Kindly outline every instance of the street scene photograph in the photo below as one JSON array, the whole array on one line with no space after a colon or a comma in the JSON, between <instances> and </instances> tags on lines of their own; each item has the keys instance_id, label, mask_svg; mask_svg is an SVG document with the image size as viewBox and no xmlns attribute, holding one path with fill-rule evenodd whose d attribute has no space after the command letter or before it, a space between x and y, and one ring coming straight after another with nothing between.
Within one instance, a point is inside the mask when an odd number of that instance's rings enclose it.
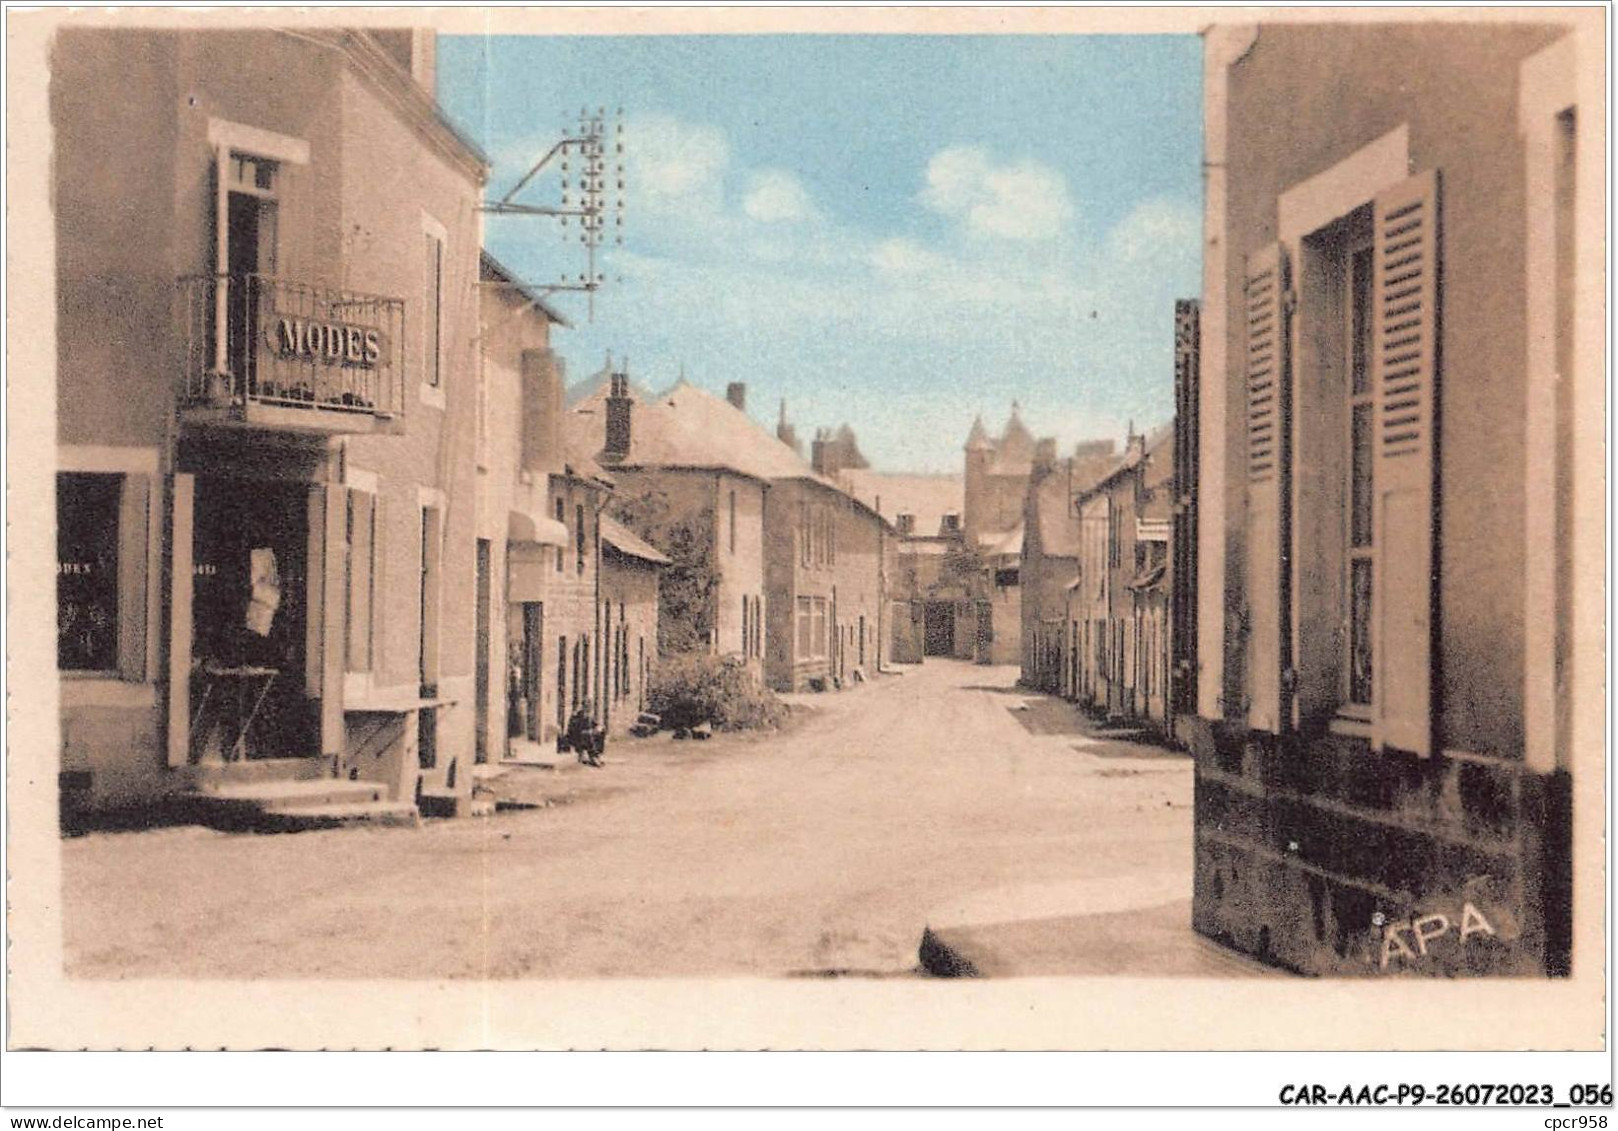
<instances>
[{"instance_id":1,"label":"street scene photograph","mask_svg":"<svg viewBox=\"0 0 1618 1131\"><path fill-rule=\"evenodd\" d=\"M68 992L365 982L517 994L525 984L765 983L923 996L1028 980L1151 980L1160 994L1224 994L1229 1011L1187 1007L1163 1036L1193 1048L1203 1025L1243 1024L1241 1005L1331 985L1497 984L1545 1003L1521 1029L1473 1027L1467 1048L1599 1046L1606 958L1605 101L1601 25L1560 9L1398 21L1239 9L1153 31L643 34L535 19L511 32L394 11L343 21L62 19L47 39L49 290L55 341L38 530L55 582L13 559L8 608L56 620L56 668L31 673L51 735L8 751L13 787L40 801L55 869L37 921L13 909L12 933L46 927ZM90 1014L52 1013L14 977L14 1047L98 1047ZM1273 1035L1274 1048L1339 1047L1323 1016ZM387 1047L488 1047L493 1038L409 1029ZM254 1044L251 1009L213 1047Z\"/></svg>"}]
</instances>

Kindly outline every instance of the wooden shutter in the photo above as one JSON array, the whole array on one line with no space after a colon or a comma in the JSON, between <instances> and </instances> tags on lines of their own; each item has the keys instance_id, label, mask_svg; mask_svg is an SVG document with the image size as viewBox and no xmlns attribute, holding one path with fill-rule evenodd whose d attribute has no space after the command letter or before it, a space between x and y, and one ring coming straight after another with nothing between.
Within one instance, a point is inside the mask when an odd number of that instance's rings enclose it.
<instances>
[{"instance_id":1,"label":"wooden shutter","mask_svg":"<svg viewBox=\"0 0 1618 1131\"><path fill-rule=\"evenodd\" d=\"M147 574L149 545L148 518L151 479L146 475L130 474L123 476L120 501L118 579L118 667L121 680L143 683L147 677Z\"/></svg>"},{"instance_id":2,"label":"wooden shutter","mask_svg":"<svg viewBox=\"0 0 1618 1131\"><path fill-rule=\"evenodd\" d=\"M1249 727L1279 734L1285 718L1282 687L1286 658L1289 564L1289 541L1286 510L1290 415L1286 323L1287 259L1280 244L1271 244L1247 257L1244 292L1245 334L1245 475L1247 510L1247 578L1248 634L1246 664Z\"/></svg>"},{"instance_id":3,"label":"wooden shutter","mask_svg":"<svg viewBox=\"0 0 1618 1131\"><path fill-rule=\"evenodd\" d=\"M1439 368L1440 237L1439 178L1430 170L1382 193L1374 201L1373 374L1376 419L1373 466L1375 569L1373 577L1373 631L1375 730L1378 743L1428 756L1432 747L1431 675L1437 564L1434 554L1436 443L1435 426Z\"/></svg>"},{"instance_id":4,"label":"wooden shutter","mask_svg":"<svg viewBox=\"0 0 1618 1131\"><path fill-rule=\"evenodd\" d=\"M167 762L170 767L181 767L189 762L190 726L190 685L192 654L193 542L194 536L193 521L195 478L191 474L176 473L171 478L170 503L167 705Z\"/></svg>"}]
</instances>

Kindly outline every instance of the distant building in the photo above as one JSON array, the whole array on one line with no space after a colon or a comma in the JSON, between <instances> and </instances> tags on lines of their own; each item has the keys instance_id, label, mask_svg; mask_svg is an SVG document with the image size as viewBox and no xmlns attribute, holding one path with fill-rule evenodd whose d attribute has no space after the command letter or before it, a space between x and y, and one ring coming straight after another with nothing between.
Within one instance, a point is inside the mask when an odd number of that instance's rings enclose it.
<instances>
[{"instance_id":1,"label":"distant building","mask_svg":"<svg viewBox=\"0 0 1618 1131\"><path fill-rule=\"evenodd\" d=\"M840 479L846 489L892 525L887 544L887 654L897 663L916 663L928 656L973 659L977 621L977 596L981 583L977 558L967 553L963 523L964 485L961 475L909 475L857 469L842 471Z\"/></svg>"},{"instance_id":2,"label":"distant building","mask_svg":"<svg viewBox=\"0 0 1618 1131\"><path fill-rule=\"evenodd\" d=\"M1076 698L1077 622L1070 627L1069 593L1080 572L1082 540L1079 495L1119 463L1112 440L1078 444L1073 456L1056 460L1054 440L1039 443L1026 494L1020 577L1022 593L1022 682L1037 689Z\"/></svg>"},{"instance_id":3,"label":"distant building","mask_svg":"<svg viewBox=\"0 0 1618 1131\"><path fill-rule=\"evenodd\" d=\"M1199 602L1195 928L1268 961L1319 974L1542 974L1568 971L1572 937L1570 811L1602 805L1602 593L1578 580L1572 563L1599 561L1603 527L1599 458L1602 395L1600 321L1574 282L1598 256L1603 203L1586 144L1601 113L1601 37L1584 46L1555 25L1479 23L1216 27L1205 35L1206 247L1201 308L1197 588ZM1599 965L1599 909L1586 909L1596 945L1583 959Z\"/></svg>"},{"instance_id":4,"label":"distant building","mask_svg":"<svg viewBox=\"0 0 1618 1131\"><path fill-rule=\"evenodd\" d=\"M829 684L852 678L853 670L874 671L883 657L883 523L879 516L806 464L788 445L766 433L746 413L746 385L733 382L723 400L683 380L654 400L637 399L624 378L602 395L590 394L571 410L575 436L585 448L597 451L618 487L617 509L626 528L640 521L644 538L673 561L662 589L663 648L667 650L701 649L735 657L774 687L793 691L819 679ZM658 538L677 525L689 552L691 539L711 587L698 594L680 586L680 552Z\"/></svg>"}]
</instances>

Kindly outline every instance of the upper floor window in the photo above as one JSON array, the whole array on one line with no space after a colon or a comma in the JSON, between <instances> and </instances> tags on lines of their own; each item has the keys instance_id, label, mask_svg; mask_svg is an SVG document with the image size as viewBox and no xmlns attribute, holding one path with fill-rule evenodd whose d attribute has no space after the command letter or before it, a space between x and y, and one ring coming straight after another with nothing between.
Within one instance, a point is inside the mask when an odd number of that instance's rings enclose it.
<instances>
[{"instance_id":1,"label":"upper floor window","mask_svg":"<svg viewBox=\"0 0 1618 1131\"><path fill-rule=\"evenodd\" d=\"M729 552L735 554L737 538L736 532L737 512L737 498L736 491L731 489L728 496Z\"/></svg>"},{"instance_id":2,"label":"upper floor window","mask_svg":"<svg viewBox=\"0 0 1618 1131\"><path fill-rule=\"evenodd\" d=\"M577 504L575 508L575 529L576 569L578 574L582 575L585 569L586 547L585 509L582 504Z\"/></svg>"},{"instance_id":3,"label":"upper floor window","mask_svg":"<svg viewBox=\"0 0 1618 1131\"><path fill-rule=\"evenodd\" d=\"M442 382L442 341L444 258L444 237L440 232L428 231L423 233L423 381L428 387L439 388Z\"/></svg>"},{"instance_id":4,"label":"upper floor window","mask_svg":"<svg viewBox=\"0 0 1618 1131\"><path fill-rule=\"evenodd\" d=\"M565 501L559 496L554 499L554 515L556 521L566 528L565 509ZM564 572L564 547L559 545L556 549L556 572Z\"/></svg>"}]
</instances>

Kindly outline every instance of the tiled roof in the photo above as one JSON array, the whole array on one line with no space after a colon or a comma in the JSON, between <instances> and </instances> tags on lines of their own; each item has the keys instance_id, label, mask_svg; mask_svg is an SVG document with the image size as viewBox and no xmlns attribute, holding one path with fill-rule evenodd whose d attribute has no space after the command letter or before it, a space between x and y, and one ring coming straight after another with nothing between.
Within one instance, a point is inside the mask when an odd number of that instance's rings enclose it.
<instances>
[{"instance_id":1,"label":"tiled roof","mask_svg":"<svg viewBox=\"0 0 1618 1131\"><path fill-rule=\"evenodd\" d=\"M599 520L601 537L604 541L622 554L656 564L665 565L671 564L671 560L622 524L603 514Z\"/></svg>"},{"instance_id":2,"label":"tiled roof","mask_svg":"<svg viewBox=\"0 0 1618 1131\"><path fill-rule=\"evenodd\" d=\"M609 356L608 363L591 375L568 386L565 392L565 408L572 409L586 402L597 403L604 400L610 388L612 366ZM639 401L651 401L656 395L631 379L629 383L630 396Z\"/></svg>"},{"instance_id":3,"label":"tiled roof","mask_svg":"<svg viewBox=\"0 0 1618 1131\"><path fill-rule=\"evenodd\" d=\"M927 537L939 535L944 514L964 515L964 478L960 475L915 475L893 474L861 469L848 469L840 474L840 482L849 493L892 523L902 514L914 515L913 535Z\"/></svg>"},{"instance_id":4,"label":"tiled roof","mask_svg":"<svg viewBox=\"0 0 1618 1131\"><path fill-rule=\"evenodd\" d=\"M625 466L726 469L765 480L799 478L823 482L798 455L725 399L683 381L657 399L637 397L632 414L630 451L622 461ZM599 453L605 442L605 397L581 402L570 411L567 432L592 453Z\"/></svg>"}]
</instances>

